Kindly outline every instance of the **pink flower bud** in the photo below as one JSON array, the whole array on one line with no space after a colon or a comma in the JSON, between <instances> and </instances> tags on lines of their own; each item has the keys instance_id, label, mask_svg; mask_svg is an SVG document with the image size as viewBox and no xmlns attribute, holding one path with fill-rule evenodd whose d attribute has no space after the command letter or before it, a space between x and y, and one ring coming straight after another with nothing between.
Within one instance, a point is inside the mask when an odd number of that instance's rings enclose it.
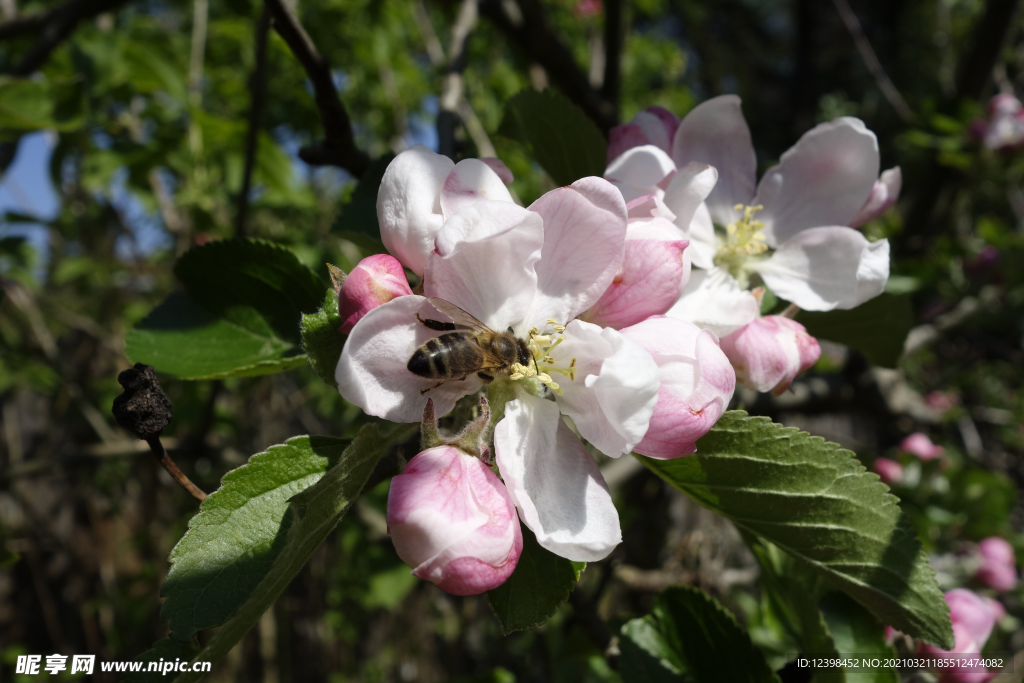
<instances>
[{"instance_id":1,"label":"pink flower bud","mask_svg":"<svg viewBox=\"0 0 1024 683\"><path fill-rule=\"evenodd\" d=\"M669 459L689 455L696 451L695 441L710 430L726 409L735 389L735 375L713 332L681 320L658 316L621 330L623 335L642 346L654 359L659 368L660 386L656 405L644 438L633 450L639 454L658 459Z\"/></svg>"},{"instance_id":2,"label":"pink flower bud","mask_svg":"<svg viewBox=\"0 0 1024 683\"><path fill-rule=\"evenodd\" d=\"M882 482L889 484L899 483L903 479L904 470L902 465L896 461L883 457L875 458L872 468L879 476Z\"/></svg>"},{"instance_id":3,"label":"pink flower bud","mask_svg":"<svg viewBox=\"0 0 1024 683\"><path fill-rule=\"evenodd\" d=\"M993 609L987 600L966 589L955 589L945 593L944 597L950 608L950 614L955 642L953 649L948 651L921 642L918 649L920 653L934 657L952 656L960 657L980 654L999 616L998 611ZM977 667L951 666L936 669L941 683L984 683L996 675Z\"/></svg>"},{"instance_id":4,"label":"pink flower bud","mask_svg":"<svg viewBox=\"0 0 1024 683\"><path fill-rule=\"evenodd\" d=\"M868 198L856 217L849 223L850 227L858 227L876 218L882 214L898 200L902 185L901 167L897 166L883 172L880 177L875 183Z\"/></svg>"},{"instance_id":5,"label":"pink flower bud","mask_svg":"<svg viewBox=\"0 0 1024 683\"><path fill-rule=\"evenodd\" d=\"M363 259L344 279L339 296L339 313L343 323L339 330L347 335L359 320L371 310L400 296L413 294L401 264L396 258L385 254L376 254Z\"/></svg>"},{"instance_id":6,"label":"pink flower bud","mask_svg":"<svg viewBox=\"0 0 1024 683\"><path fill-rule=\"evenodd\" d=\"M974 578L983 584L998 591L1004 592L1012 590L1017 585L1016 559L1013 547L1004 539L996 537L989 537L979 542L978 551L982 558L982 563Z\"/></svg>"},{"instance_id":7,"label":"pink flower bud","mask_svg":"<svg viewBox=\"0 0 1024 683\"><path fill-rule=\"evenodd\" d=\"M958 404L958 398L956 394L952 392L946 392L935 390L926 395L924 400L927 405L938 410L947 411Z\"/></svg>"},{"instance_id":8,"label":"pink flower bud","mask_svg":"<svg viewBox=\"0 0 1024 683\"><path fill-rule=\"evenodd\" d=\"M400 558L412 567L415 576L432 582L443 590L456 595L476 595L499 586L512 574L522 550L523 542L519 520L512 500L505 486L482 461L452 446L439 446L421 452L408 463L403 473L392 480L387 507L388 530Z\"/></svg>"},{"instance_id":9,"label":"pink flower bud","mask_svg":"<svg viewBox=\"0 0 1024 683\"><path fill-rule=\"evenodd\" d=\"M903 439L900 445L902 450L916 456L924 461L929 461L941 457L944 452L944 448L935 444L923 433L917 432Z\"/></svg>"},{"instance_id":10,"label":"pink flower bud","mask_svg":"<svg viewBox=\"0 0 1024 683\"><path fill-rule=\"evenodd\" d=\"M641 239L626 240L623 261L612 282L599 301L590 309L584 318L598 325L620 329L636 324L652 316L664 314L678 299L689 276L689 261L683 257L688 244L686 240L668 241Z\"/></svg>"},{"instance_id":11,"label":"pink flower bud","mask_svg":"<svg viewBox=\"0 0 1024 683\"><path fill-rule=\"evenodd\" d=\"M787 390L796 376L814 365L822 353L817 340L808 334L802 325L789 318L781 316L765 316L722 338L721 348L734 366L738 380L748 388L757 391L769 391L778 396Z\"/></svg>"},{"instance_id":12,"label":"pink flower bud","mask_svg":"<svg viewBox=\"0 0 1024 683\"><path fill-rule=\"evenodd\" d=\"M1022 110L1022 104L1014 95L1007 93L1001 93L991 97L988 107L988 114L990 118L1001 116L1006 116L1016 114Z\"/></svg>"}]
</instances>

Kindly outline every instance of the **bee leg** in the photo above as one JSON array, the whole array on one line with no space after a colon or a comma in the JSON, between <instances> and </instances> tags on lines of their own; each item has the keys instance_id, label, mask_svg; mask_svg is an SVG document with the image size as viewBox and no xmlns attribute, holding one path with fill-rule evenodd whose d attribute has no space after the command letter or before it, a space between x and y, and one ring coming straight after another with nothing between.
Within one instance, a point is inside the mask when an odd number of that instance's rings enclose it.
<instances>
[{"instance_id":1,"label":"bee leg","mask_svg":"<svg viewBox=\"0 0 1024 683\"><path fill-rule=\"evenodd\" d=\"M484 384L490 384L494 379L494 377L484 372L478 372L477 374L480 379L483 380Z\"/></svg>"},{"instance_id":2,"label":"bee leg","mask_svg":"<svg viewBox=\"0 0 1024 683\"><path fill-rule=\"evenodd\" d=\"M434 384L427 388L420 391L421 395L424 395L430 391L441 386L449 380L443 380Z\"/></svg>"},{"instance_id":3,"label":"bee leg","mask_svg":"<svg viewBox=\"0 0 1024 683\"><path fill-rule=\"evenodd\" d=\"M416 317L422 324L430 329L438 331L448 331L457 329L455 323L447 323L430 319L422 319L417 312Z\"/></svg>"}]
</instances>

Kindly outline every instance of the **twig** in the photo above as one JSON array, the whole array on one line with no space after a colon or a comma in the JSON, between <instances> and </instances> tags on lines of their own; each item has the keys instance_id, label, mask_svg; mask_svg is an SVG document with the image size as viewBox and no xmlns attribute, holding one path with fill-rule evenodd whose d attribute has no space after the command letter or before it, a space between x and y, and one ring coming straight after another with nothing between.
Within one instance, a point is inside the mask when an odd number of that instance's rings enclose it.
<instances>
[{"instance_id":1,"label":"twig","mask_svg":"<svg viewBox=\"0 0 1024 683\"><path fill-rule=\"evenodd\" d=\"M618 114L618 105L621 88L621 55L624 43L623 0L604 0L604 9L604 73L601 85L601 94L605 101L613 106L616 118Z\"/></svg>"},{"instance_id":2,"label":"twig","mask_svg":"<svg viewBox=\"0 0 1024 683\"><path fill-rule=\"evenodd\" d=\"M245 163L242 184L238 200L235 231L235 237L244 237L246 232L246 224L253 171L257 153L260 122L266 98L267 64L267 48L268 36L271 20L269 7L265 4L256 27L255 62L250 81L251 98L245 152Z\"/></svg>"},{"instance_id":3,"label":"twig","mask_svg":"<svg viewBox=\"0 0 1024 683\"><path fill-rule=\"evenodd\" d=\"M423 38L426 51L431 62L434 66L438 66L442 64L445 58L443 48L430 20L429 13L423 1L424 0L416 0L414 4L414 14L417 25Z\"/></svg>"},{"instance_id":4,"label":"twig","mask_svg":"<svg viewBox=\"0 0 1024 683\"><path fill-rule=\"evenodd\" d=\"M452 27L447 67L439 107L437 122L439 153L455 159L455 134L459 121L458 107L463 95L463 84L462 73L466 66L466 45L470 34L478 21L477 0L463 0L455 22Z\"/></svg>"},{"instance_id":5,"label":"twig","mask_svg":"<svg viewBox=\"0 0 1024 683\"><path fill-rule=\"evenodd\" d=\"M909 122L913 116L912 112L904 99L885 72L876 55L865 35L859 21L846 0L833 0L833 4L842 19L867 67L883 94L896 111L902 121Z\"/></svg>"},{"instance_id":6,"label":"twig","mask_svg":"<svg viewBox=\"0 0 1024 683\"><path fill-rule=\"evenodd\" d=\"M539 64L566 95L578 105L606 133L618 123L614 104L606 100L590 86L588 76L577 64L572 53L548 24L543 6L539 0L518 0L518 4L509 0L481 0L479 11L500 29L533 61Z\"/></svg>"},{"instance_id":7,"label":"twig","mask_svg":"<svg viewBox=\"0 0 1024 683\"><path fill-rule=\"evenodd\" d=\"M193 27L191 41L188 77L189 98L193 105L199 105L201 97L202 76L207 32L208 12L208 0L194 0L193 7Z\"/></svg>"},{"instance_id":8,"label":"twig","mask_svg":"<svg viewBox=\"0 0 1024 683\"><path fill-rule=\"evenodd\" d=\"M158 436L146 440L151 450L163 467L174 480L191 495L201 502L207 498L207 494L197 487L177 466L165 450Z\"/></svg>"},{"instance_id":9,"label":"twig","mask_svg":"<svg viewBox=\"0 0 1024 683\"><path fill-rule=\"evenodd\" d=\"M318 51L294 14L282 0L265 0L271 11L275 29L304 68L312 84L325 133L325 141L300 149L299 156L307 163L313 165L334 165L342 168L357 176L361 176L369 164L369 157L356 146L350 119L335 87L330 66Z\"/></svg>"}]
</instances>

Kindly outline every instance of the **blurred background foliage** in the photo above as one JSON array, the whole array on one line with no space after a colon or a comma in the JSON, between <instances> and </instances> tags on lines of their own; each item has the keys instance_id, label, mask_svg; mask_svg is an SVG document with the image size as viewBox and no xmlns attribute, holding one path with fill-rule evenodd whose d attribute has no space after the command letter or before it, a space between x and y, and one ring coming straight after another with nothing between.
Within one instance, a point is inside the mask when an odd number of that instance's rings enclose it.
<instances>
[{"instance_id":1,"label":"blurred background foliage","mask_svg":"<svg viewBox=\"0 0 1024 683\"><path fill-rule=\"evenodd\" d=\"M246 0L51 2L4 0L0 4L0 207L0 422L0 658L5 667L20 653L96 653L102 660L131 659L165 634L157 614L167 557L197 506L109 416L128 331L174 288L172 262L192 246L245 233L287 246L327 282L327 261L346 270L375 250L372 179L360 186L346 169L305 164L298 151L322 139L323 127L307 74L275 30L267 32L265 59L258 59L263 4ZM995 92L1024 92L1024 49L1016 0L851 0L852 11L908 110L901 115L862 58L834 2L787 0L481 0L467 39L453 155L500 156L514 172L516 196L526 204L554 185L519 143L498 134L504 103L521 88L559 88L606 129L655 103L682 115L705 98L730 92L742 96L762 171L814 124L842 115L860 116L879 137L884 168L901 165L905 184L900 204L865 230L894 244L892 292L911 296L914 325L898 369L872 367L862 354L828 343L819 365L779 398L737 392L736 405L855 449L867 467L879 456L903 459L907 476L894 489L911 514L945 588L969 584L972 542L1000 534L1024 554L1024 427L1024 157L1014 150L992 151L973 142L967 131ZM386 481L365 496L253 632L214 671L218 681L618 681L596 644L587 615L597 612L612 629L650 610L657 592L674 583L696 584L721 600L751 628L755 641L781 665L792 644L757 585L758 566L729 523L705 512L631 461L613 462L605 472L621 512L625 541L608 560L589 566L572 598L545 627L503 638L483 598L455 598L410 577L388 540L384 520ZM449 0L301 0L293 7L330 69L361 149L377 160L419 143L438 148L441 96L462 3ZM298 433L353 435L361 414L304 367L277 375L219 381L162 381L175 407L165 443L185 472L207 492L249 456ZM989 649L1024 651L1020 588ZM947 449L943 461L921 462L898 451L901 438L918 430ZM246 153L256 84L266 89L257 114L248 193ZM48 29L71 26L54 40Z\"/></svg>"}]
</instances>

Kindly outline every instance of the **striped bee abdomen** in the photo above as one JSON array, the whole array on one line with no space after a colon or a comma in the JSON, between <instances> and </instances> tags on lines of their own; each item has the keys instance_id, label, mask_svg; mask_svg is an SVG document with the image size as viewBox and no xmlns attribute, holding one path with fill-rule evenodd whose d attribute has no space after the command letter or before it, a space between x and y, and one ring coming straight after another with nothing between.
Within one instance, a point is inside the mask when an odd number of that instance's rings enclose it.
<instances>
[{"instance_id":1,"label":"striped bee abdomen","mask_svg":"<svg viewBox=\"0 0 1024 683\"><path fill-rule=\"evenodd\" d=\"M484 358L480 348L466 333L456 332L444 334L428 340L414 352L407 365L408 370L421 377L441 379L458 378L477 371L481 368Z\"/></svg>"}]
</instances>

